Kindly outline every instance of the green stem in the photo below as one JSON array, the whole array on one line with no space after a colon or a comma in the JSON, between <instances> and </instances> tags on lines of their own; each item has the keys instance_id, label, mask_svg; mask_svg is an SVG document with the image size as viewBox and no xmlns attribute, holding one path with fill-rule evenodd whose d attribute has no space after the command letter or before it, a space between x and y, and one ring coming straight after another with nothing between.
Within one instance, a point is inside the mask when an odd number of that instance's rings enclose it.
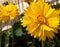
<instances>
[{"instance_id":1,"label":"green stem","mask_svg":"<svg viewBox=\"0 0 60 47\"><path fill-rule=\"evenodd\" d=\"M34 37L33 39L32 43L32 47L34 47L35 41Z\"/></svg>"},{"instance_id":2,"label":"green stem","mask_svg":"<svg viewBox=\"0 0 60 47\"><path fill-rule=\"evenodd\" d=\"M5 33L6 37L5 35L5 47L8 47L9 45L9 37L8 32L9 34L8 30L9 32L8 27L8 22L7 25L7 31Z\"/></svg>"},{"instance_id":3,"label":"green stem","mask_svg":"<svg viewBox=\"0 0 60 47\"><path fill-rule=\"evenodd\" d=\"M44 47L44 42L42 40L42 47Z\"/></svg>"},{"instance_id":4,"label":"green stem","mask_svg":"<svg viewBox=\"0 0 60 47\"><path fill-rule=\"evenodd\" d=\"M12 34L12 47L14 47L14 35L13 28L11 28ZM12 20L12 22L13 22L13 21Z\"/></svg>"},{"instance_id":5,"label":"green stem","mask_svg":"<svg viewBox=\"0 0 60 47\"><path fill-rule=\"evenodd\" d=\"M14 33L12 28L12 47L14 47Z\"/></svg>"},{"instance_id":6,"label":"green stem","mask_svg":"<svg viewBox=\"0 0 60 47\"><path fill-rule=\"evenodd\" d=\"M2 39L2 21L0 19L0 47L1 47Z\"/></svg>"},{"instance_id":7,"label":"green stem","mask_svg":"<svg viewBox=\"0 0 60 47\"><path fill-rule=\"evenodd\" d=\"M9 37L6 33L5 40L5 47L8 47L9 45Z\"/></svg>"}]
</instances>

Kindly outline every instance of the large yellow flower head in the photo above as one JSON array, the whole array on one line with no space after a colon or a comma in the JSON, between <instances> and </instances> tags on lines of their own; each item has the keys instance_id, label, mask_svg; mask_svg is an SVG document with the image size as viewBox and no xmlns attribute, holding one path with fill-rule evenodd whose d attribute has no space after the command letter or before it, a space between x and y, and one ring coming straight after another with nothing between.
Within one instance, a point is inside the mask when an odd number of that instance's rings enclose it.
<instances>
[{"instance_id":1,"label":"large yellow flower head","mask_svg":"<svg viewBox=\"0 0 60 47\"><path fill-rule=\"evenodd\" d=\"M9 4L5 6L0 6L0 21L1 19L3 23L4 23L8 21L12 20L17 17L18 17L18 10L15 4Z\"/></svg>"},{"instance_id":2,"label":"large yellow flower head","mask_svg":"<svg viewBox=\"0 0 60 47\"><path fill-rule=\"evenodd\" d=\"M59 24L59 17L58 19L59 16L57 12L56 13L55 9L51 8L50 4L49 6L48 3L44 3L44 2L39 1L37 2L32 2L29 7L25 10L23 18L23 20L21 20L23 26L28 28L25 29L28 30L28 34L32 34L30 35L35 37L33 38L39 38L39 40L45 41L47 36L48 39L49 38L51 38L52 39L54 35L54 33L57 33L57 29Z\"/></svg>"}]
</instances>

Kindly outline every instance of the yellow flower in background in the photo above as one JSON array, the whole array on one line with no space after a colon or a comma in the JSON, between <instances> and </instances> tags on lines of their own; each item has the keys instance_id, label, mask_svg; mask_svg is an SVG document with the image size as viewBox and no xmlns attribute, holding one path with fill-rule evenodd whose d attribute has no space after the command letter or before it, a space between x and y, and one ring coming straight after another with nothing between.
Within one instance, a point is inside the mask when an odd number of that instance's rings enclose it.
<instances>
[{"instance_id":1,"label":"yellow flower in background","mask_svg":"<svg viewBox=\"0 0 60 47\"><path fill-rule=\"evenodd\" d=\"M59 16L57 12L56 13L55 9L51 8L50 4L49 6L48 3L44 3L44 2L39 1L37 2L32 2L29 7L25 10L23 18L23 20L21 20L23 26L28 28L25 29L28 30L28 34L32 34L30 35L35 37L33 38L39 38L39 40L45 41L47 36L48 39L49 38L53 39L53 36L56 36L53 34L59 32L57 30L59 23L59 17L58 19Z\"/></svg>"},{"instance_id":2,"label":"yellow flower in background","mask_svg":"<svg viewBox=\"0 0 60 47\"><path fill-rule=\"evenodd\" d=\"M1 19L4 24L5 22L13 20L13 19L18 17L18 10L15 4L9 4L5 6L1 6L0 9L0 19Z\"/></svg>"}]
</instances>

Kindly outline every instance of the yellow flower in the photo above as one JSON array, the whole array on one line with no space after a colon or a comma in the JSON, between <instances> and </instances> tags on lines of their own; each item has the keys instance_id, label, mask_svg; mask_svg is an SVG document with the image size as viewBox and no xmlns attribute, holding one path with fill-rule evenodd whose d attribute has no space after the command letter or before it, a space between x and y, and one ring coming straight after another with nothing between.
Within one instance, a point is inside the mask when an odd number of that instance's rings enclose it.
<instances>
[{"instance_id":1,"label":"yellow flower","mask_svg":"<svg viewBox=\"0 0 60 47\"><path fill-rule=\"evenodd\" d=\"M33 38L39 38L39 40L45 41L47 36L47 38L49 38L53 39L54 33L57 33L57 30L59 23L58 13L54 10L56 9L52 9L50 5L47 4L49 3L45 3L43 2L40 1L36 2L32 2L29 7L25 10L23 18L23 20L21 20L23 27L27 27L26 30L28 30L28 34L32 34L30 35L35 37Z\"/></svg>"},{"instance_id":2,"label":"yellow flower","mask_svg":"<svg viewBox=\"0 0 60 47\"><path fill-rule=\"evenodd\" d=\"M1 19L4 24L5 22L13 20L13 19L18 17L18 10L15 4L9 4L5 6L1 6L0 9L0 21Z\"/></svg>"}]
</instances>

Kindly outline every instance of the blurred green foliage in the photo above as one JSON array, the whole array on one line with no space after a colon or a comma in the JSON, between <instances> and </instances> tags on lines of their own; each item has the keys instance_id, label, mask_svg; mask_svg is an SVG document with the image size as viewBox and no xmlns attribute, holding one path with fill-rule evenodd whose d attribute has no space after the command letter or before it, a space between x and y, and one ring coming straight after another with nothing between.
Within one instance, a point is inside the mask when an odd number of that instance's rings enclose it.
<instances>
[{"instance_id":1,"label":"blurred green foliage","mask_svg":"<svg viewBox=\"0 0 60 47\"><path fill-rule=\"evenodd\" d=\"M12 34L12 30L11 29L4 31L3 30L2 37L2 47L6 46L5 45L5 42L8 41L9 38L9 47L12 47L12 35L14 35L14 47L42 47L42 41L39 41L37 37L37 39L32 36L28 35L26 30L24 29L27 27L22 27L21 24L20 20L19 22L14 23L13 28L13 33L15 34ZM59 34L55 34L57 35L52 39L47 39L44 43L44 47L60 47L60 32L57 33ZM59 31L60 31L59 29L58 32Z\"/></svg>"}]
</instances>

